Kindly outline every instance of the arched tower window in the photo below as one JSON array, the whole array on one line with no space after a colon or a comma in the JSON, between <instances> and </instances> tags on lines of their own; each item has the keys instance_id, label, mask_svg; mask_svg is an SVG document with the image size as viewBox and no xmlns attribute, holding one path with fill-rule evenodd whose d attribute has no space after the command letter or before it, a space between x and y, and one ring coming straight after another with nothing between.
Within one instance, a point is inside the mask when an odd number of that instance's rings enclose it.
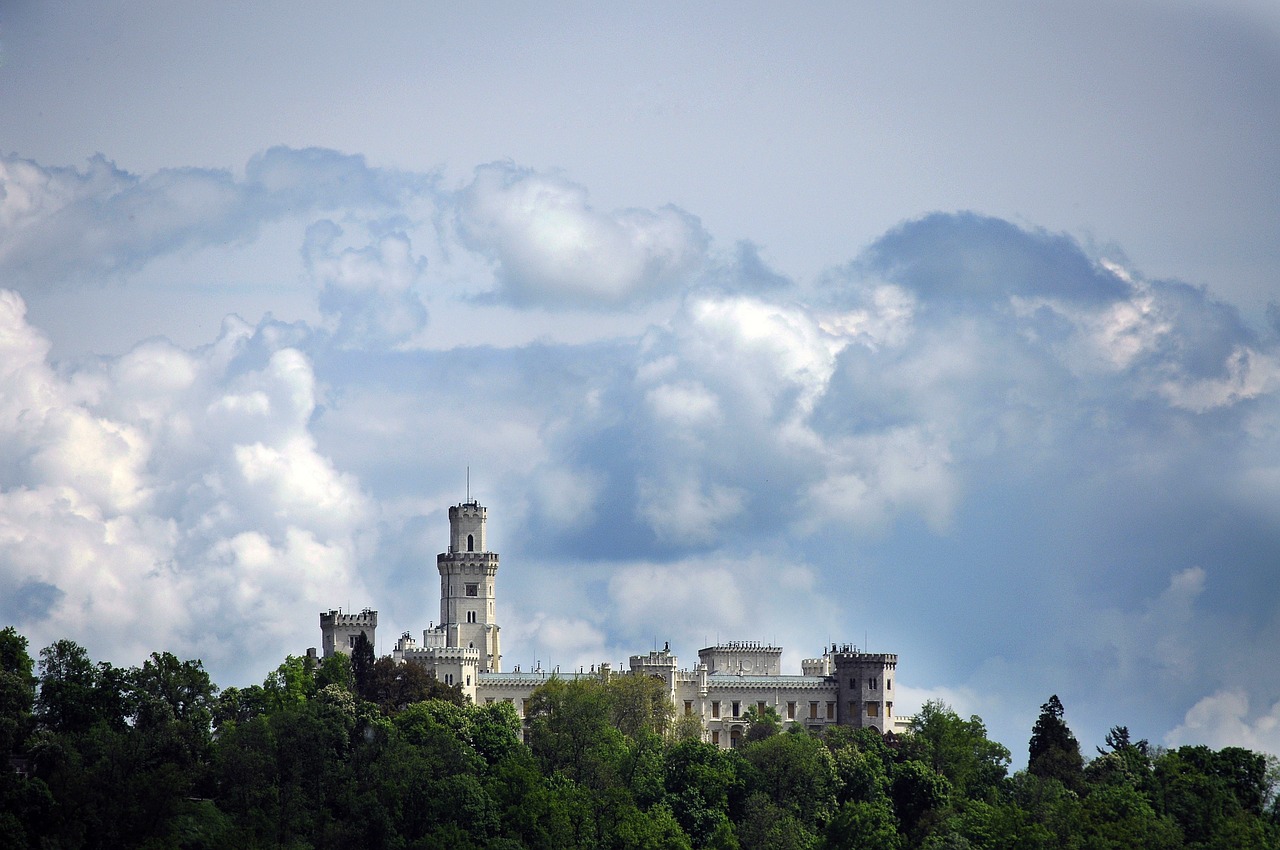
<instances>
[{"instance_id":1,"label":"arched tower window","mask_svg":"<svg viewBox=\"0 0 1280 850\"><path fill-rule=\"evenodd\" d=\"M474 552L474 536L468 533L467 542L467 552Z\"/></svg>"}]
</instances>

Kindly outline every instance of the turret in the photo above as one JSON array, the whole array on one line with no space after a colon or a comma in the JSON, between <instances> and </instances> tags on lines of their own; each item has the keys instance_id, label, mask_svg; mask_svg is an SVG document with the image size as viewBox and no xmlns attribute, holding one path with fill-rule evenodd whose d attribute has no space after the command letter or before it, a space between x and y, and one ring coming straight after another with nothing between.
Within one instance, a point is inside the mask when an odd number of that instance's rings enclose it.
<instances>
[{"instance_id":1,"label":"turret","mask_svg":"<svg viewBox=\"0 0 1280 850\"><path fill-rule=\"evenodd\" d=\"M437 565L441 580L441 630L445 633L447 646L476 649L480 656L478 668L480 672L501 672L499 629L495 622L496 606L495 580L499 564L499 554L487 550L486 527L487 509L473 500L449 507L450 541L448 551L437 555Z\"/></svg>"}]
</instances>

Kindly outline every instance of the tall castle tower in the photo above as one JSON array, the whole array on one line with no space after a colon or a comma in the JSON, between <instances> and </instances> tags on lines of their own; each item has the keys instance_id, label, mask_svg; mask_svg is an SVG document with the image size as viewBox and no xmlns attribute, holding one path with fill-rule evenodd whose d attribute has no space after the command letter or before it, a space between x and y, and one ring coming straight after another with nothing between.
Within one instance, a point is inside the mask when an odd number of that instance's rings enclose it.
<instances>
[{"instance_id":1,"label":"tall castle tower","mask_svg":"<svg viewBox=\"0 0 1280 850\"><path fill-rule=\"evenodd\" d=\"M478 672L501 672L499 629L495 622L495 579L499 564L499 554L487 551L486 538L487 509L474 500L449 507L450 543L447 551L437 556L437 565L441 579L441 629L446 633L446 646L472 649L479 650Z\"/></svg>"}]
</instances>

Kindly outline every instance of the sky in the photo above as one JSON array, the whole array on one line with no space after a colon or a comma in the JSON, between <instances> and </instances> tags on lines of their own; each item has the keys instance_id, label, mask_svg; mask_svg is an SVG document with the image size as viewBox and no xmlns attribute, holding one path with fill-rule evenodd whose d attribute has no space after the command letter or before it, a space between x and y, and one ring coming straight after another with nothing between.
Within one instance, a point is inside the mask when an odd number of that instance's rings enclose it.
<instances>
[{"instance_id":1,"label":"sky","mask_svg":"<svg viewBox=\"0 0 1280 850\"><path fill-rule=\"evenodd\" d=\"M691 667L699 647L731 639L779 643L790 671L834 642L899 654L899 715L935 698L981 718L1020 764L1040 705L1057 693L1086 754L1117 724L1159 745L1238 745L1280 754L1280 306L1280 11L1270 2L1108 2L571 4L104 3L15 1L0 6L0 617L40 647L71 637L98 660L137 665L154 650L202 660L219 686L250 684L319 641L319 611L378 609L380 649L439 620L436 554L447 545L447 507L471 496L488 507L506 666L617 664L666 642Z\"/></svg>"}]
</instances>

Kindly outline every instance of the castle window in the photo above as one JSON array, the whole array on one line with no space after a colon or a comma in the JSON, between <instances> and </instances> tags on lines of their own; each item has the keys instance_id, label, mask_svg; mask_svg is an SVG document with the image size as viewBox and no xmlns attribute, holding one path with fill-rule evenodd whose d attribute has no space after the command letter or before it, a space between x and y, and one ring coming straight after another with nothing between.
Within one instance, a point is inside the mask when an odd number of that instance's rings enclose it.
<instances>
[{"instance_id":1,"label":"castle window","mask_svg":"<svg viewBox=\"0 0 1280 850\"><path fill-rule=\"evenodd\" d=\"M826 716L828 720L835 720L835 701L828 701L826 705Z\"/></svg>"},{"instance_id":2,"label":"castle window","mask_svg":"<svg viewBox=\"0 0 1280 850\"><path fill-rule=\"evenodd\" d=\"M740 701L732 701L732 715L736 718L740 716Z\"/></svg>"},{"instance_id":3,"label":"castle window","mask_svg":"<svg viewBox=\"0 0 1280 850\"><path fill-rule=\"evenodd\" d=\"M469 597L478 597L478 584L474 583L468 583L465 587L465 594Z\"/></svg>"},{"instance_id":4,"label":"castle window","mask_svg":"<svg viewBox=\"0 0 1280 850\"><path fill-rule=\"evenodd\" d=\"M692 700L684 700L684 713L687 717L692 714Z\"/></svg>"},{"instance_id":5,"label":"castle window","mask_svg":"<svg viewBox=\"0 0 1280 850\"><path fill-rule=\"evenodd\" d=\"M757 711L758 715L762 718L765 712L766 704L764 701L757 701Z\"/></svg>"},{"instance_id":6,"label":"castle window","mask_svg":"<svg viewBox=\"0 0 1280 850\"><path fill-rule=\"evenodd\" d=\"M712 718L720 718L720 701L712 701Z\"/></svg>"},{"instance_id":7,"label":"castle window","mask_svg":"<svg viewBox=\"0 0 1280 850\"><path fill-rule=\"evenodd\" d=\"M886 683L886 689L892 689L892 680L887 678Z\"/></svg>"},{"instance_id":8,"label":"castle window","mask_svg":"<svg viewBox=\"0 0 1280 850\"><path fill-rule=\"evenodd\" d=\"M818 719L818 701L811 701L809 704L809 719L815 720Z\"/></svg>"},{"instance_id":9,"label":"castle window","mask_svg":"<svg viewBox=\"0 0 1280 850\"><path fill-rule=\"evenodd\" d=\"M879 714L879 707L877 702L868 702L866 705L867 715L871 717L877 717Z\"/></svg>"},{"instance_id":10,"label":"castle window","mask_svg":"<svg viewBox=\"0 0 1280 850\"><path fill-rule=\"evenodd\" d=\"M720 735L719 730L712 730L712 744L718 747Z\"/></svg>"},{"instance_id":11,"label":"castle window","mask_svg":"<svg viewBox=\"0 0 1280 850\"><path fill-rule=\"evenodd\" d=\"M471 684L471 677L468 675L466 678L466 685L469 687Z\"/></svg>"},{"instance_id":12,"label":"castle window","mask_svg":"<svg viewBox=\"0 0 1280 850\"><path fill-rule=\"evenodd\" d=\"M467 611L467 623L476 623L476 611Z\"/></svg>"},{"instance_id":13,"label":"castle window","mask_svg":"<svg viewBox=\"0 0 1280 850\"><path fill-rule=\"evenodd\" d=\"M868 680L869 684L868 685L869 689L876 689L876 679L872 678Z\"/></svg>"},{"instance_id":14,"label":"castle window","mask_svg":"<svg viewBox=\"0 0 1280 850\"><path fill-rule=\"evenodd\" d=\"M787 704L787 720L795 720L795 715L796 703L793 701L789 701Z\"/></svg>"},{"instance_id":15,"label":"castle window","mask_svg":"<svg viewBox=\"0 0 1280 850\"><path fill-rule=\"evenodd\" d=\"M495 699L491 697L487 697L485 701L486 705L492 705L495 701Z\"/></svg>"},{"instance_id":16,"label":"castle window","mask_svg":"<svg viewBox=\"0 0 1280 850\"><path fill-rule=\"evenodd\" d=\"M469 534L467 538L467 552L474 552L474 539L473 535Z\"/></svg>"}]
</instances>

